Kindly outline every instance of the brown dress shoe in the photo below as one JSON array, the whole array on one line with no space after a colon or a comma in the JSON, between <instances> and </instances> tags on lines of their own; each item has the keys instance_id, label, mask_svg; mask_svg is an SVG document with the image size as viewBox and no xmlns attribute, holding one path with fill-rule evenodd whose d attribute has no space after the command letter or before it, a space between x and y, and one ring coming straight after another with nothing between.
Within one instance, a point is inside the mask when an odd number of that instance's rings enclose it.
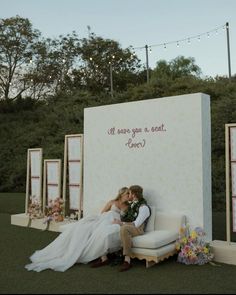
<instances>
[{"instance_id":1,"label":"brown dress shoe","mask_svg":"<svg viewBox=\"0 0 236 295\"><path fill-rule=\"evenodd\" d=\"M131 264L125 261L124 262L121 267L119 271L121 272L129 270L132 266L131 265Z\"/></svg>"},{"instance_id":2,"label":"brown dress shoe","mask_svg":"<svg viewBox=\"0 0 236 295\"><path fill-rule=\"evenodd\" d=\"M94 268L95 268L107 265L110 263L109 260L110 259L106 259L105 261L102 261L100 258L99 260L93 263L92 263L91 267Z\"/></svg>"}]
</instances>

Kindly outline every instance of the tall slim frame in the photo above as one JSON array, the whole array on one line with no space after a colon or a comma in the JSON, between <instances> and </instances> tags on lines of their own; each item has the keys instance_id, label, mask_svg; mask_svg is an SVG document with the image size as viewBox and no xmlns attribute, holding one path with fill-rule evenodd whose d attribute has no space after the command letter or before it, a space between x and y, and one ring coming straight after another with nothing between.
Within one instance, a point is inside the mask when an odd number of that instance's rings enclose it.
<instances>
[{"instance_id":1,"label":"tall slim frame","mask_svg":"<svg viewBox=\"0 0 236 295\"><path fill-rule=\"evenodd\" d=\"M225 124L225 156L226 162L225 160L226 176L226 240L229 244L231 241L231 224L233 232L236 232L236 124Z\"/></svg>"},{"instance_id":2,"label":"tall slim frame","mask_svg":"<svg viewBox=\"0 0 236 295\"><path fill-rule=\"evenodd\" d=\"M68 204L67 209L69 213L79 212L78 213L80 219L83 215L83 134L74 134L70 135L65 135L64 159L63 180L63 196L64 202L67 202L67 194L68 196Z\"/></svg>"},{"instance_id":3,"label":"tall slim frame","mask_svg":"<svg viewBox=\"0 0 236 295\"><path fill-rule=\"evenodd\" d=\"M40 203L42 208L42 155L43 151L42 148L33 148L27 150L27 166L26 187L26 192L25 207L25 211L26 215L28 213L29 199L29 198L34 196Z\"/></svg>"},{"instance_id":4,"label":"tall slim frame","mask_svg":"<svg viewBox=\"0 0 236 295\"><path fill-rule=\"evenodd\" d=\"M43 212L45 212L45 209L48 204L49 206L49 202L50 200L54 201L57 198L61 198L61 159L45 159L44 162L44 167L43 188Z\"/></svg>"}]
</instances>

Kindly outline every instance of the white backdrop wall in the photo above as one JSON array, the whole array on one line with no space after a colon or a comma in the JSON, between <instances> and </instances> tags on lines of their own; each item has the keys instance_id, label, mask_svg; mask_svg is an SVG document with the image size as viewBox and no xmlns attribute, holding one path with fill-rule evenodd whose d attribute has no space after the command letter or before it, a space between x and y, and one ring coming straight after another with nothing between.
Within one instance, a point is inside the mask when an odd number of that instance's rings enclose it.
<instances>
[{"instance_id":1,"label":"white backdrop wall","mask_svg":"<svg viewBox=\"0 0 236 295\"><path fill-rule=\"evenodd\" d=\"M197 93L184 95L117 104L88 108L84 109L84 214L87 215L99 212L108 200L115 197L119 188L136 184L141 185L144 189L144 194L149 203L155 206L161 211L185 213L191 226L203 226L207 233L207 239L212 239L211 176L211 145L210 98L207 94Z\"/></svg>"}]
</instances>

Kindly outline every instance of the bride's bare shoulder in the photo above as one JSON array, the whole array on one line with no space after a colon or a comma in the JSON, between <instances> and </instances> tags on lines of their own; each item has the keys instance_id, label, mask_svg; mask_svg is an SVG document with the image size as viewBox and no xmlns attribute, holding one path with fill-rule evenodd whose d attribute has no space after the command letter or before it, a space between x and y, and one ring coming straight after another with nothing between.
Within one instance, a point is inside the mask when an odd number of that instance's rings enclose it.
<instances>
[{"instance_id":1,"label":"bride's bare shoulder","mask_svg":"<svg viewBox=\"0 0 236 295\"><path fill-rule=\"evenodd\" d=\"M106 212L110 210L112 205L116 202L115 201L113 198L112 200L108 201L102 210L101 213Z\"/></svg>"}]
</instances>

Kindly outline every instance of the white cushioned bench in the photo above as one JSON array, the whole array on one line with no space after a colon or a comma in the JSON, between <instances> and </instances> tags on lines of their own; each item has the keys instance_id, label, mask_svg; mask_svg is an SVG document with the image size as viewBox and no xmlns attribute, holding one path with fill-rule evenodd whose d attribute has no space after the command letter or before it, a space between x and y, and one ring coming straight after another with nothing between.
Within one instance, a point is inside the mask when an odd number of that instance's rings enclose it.
<instances>
[{"instance_id":1,"label":"white cushioned bench","mask_svg":"<svg viewBox=\"0 0 236 295\"><path fill-rule=\"evenodd\" d=\"M147 224L144 234L133 238L132 239L133 246L132 247L132 253L131 258L146 259L146 267L149 267L175 254L176 253L175 244L177 238L178 238L180 227L186 223L186 219L185 215L176 213L172 213L162 212L158 211L155 206L151 206L151 210L152 212Z\"/></svg>"}]
</instances>

